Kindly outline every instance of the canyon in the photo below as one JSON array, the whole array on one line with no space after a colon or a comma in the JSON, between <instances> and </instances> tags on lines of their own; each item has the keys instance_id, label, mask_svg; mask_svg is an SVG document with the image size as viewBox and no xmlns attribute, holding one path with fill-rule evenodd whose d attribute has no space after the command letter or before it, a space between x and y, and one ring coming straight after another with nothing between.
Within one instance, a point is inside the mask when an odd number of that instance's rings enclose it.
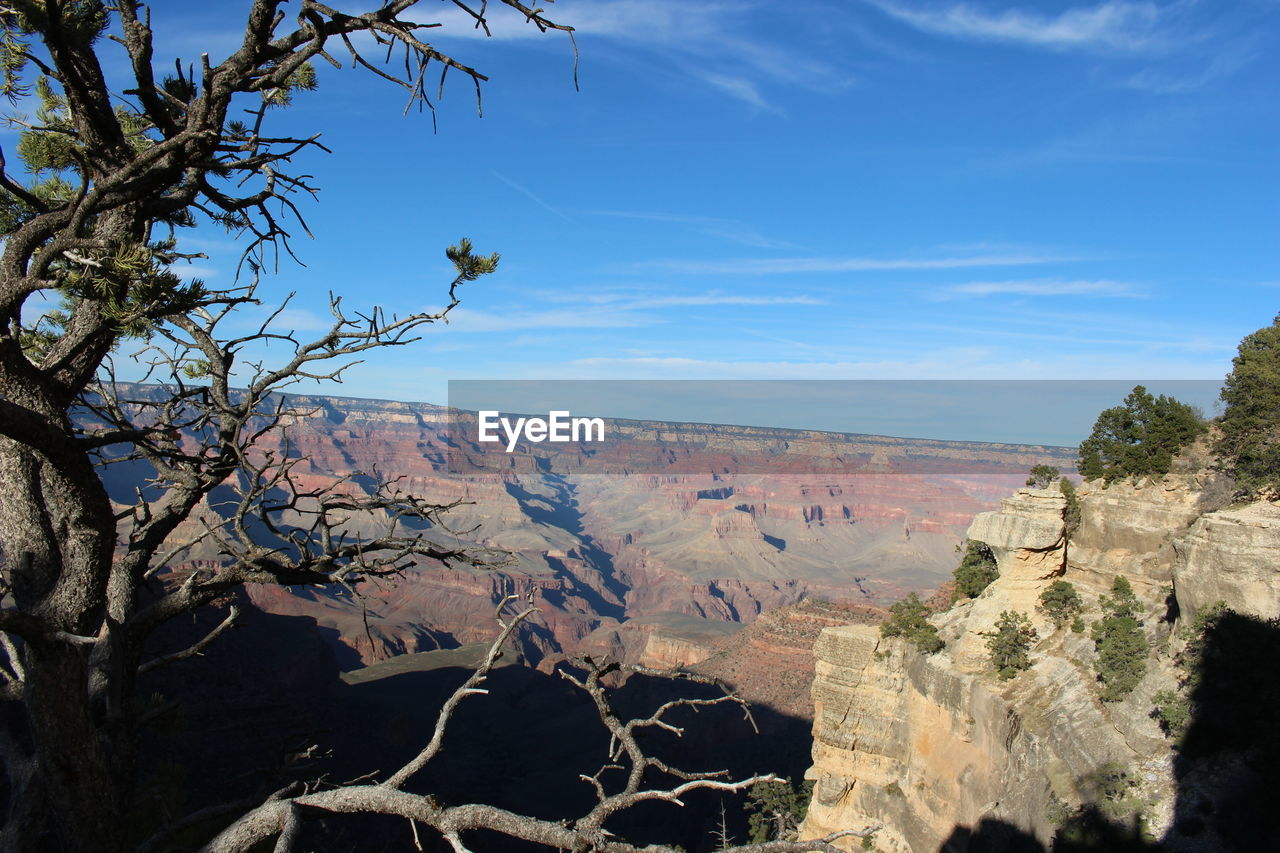
<instances>
[{"instance_id":1,"label":"canyon","mask_svg":"<svg viewBox=\"0 0 1280 853\"><path fill-rule=\"evenodd\" d=\"M760 739L716 740L749 770L758 764L795 777L805 770L803 730L812 724L812 798L802 831L809 838L839 829L877 827L867 849L856 839L843 848L905 853L1048 849L1066 821L1093 808L1116 822L1130 849L1184 851L1251 850L1280 831L1263 802L1280 765L1280 704L1265 677L1233 681L1223 693L1243 696L1249 711L1229 710L1214 730L1195 720L1182 740L1170 736L1153 713L1164 695L1189 690L1185 658L1197 619L1224 603L1267 637L1257 659L1237 654L1249 673L1272 671L1280 648L1280 506L1263 501L1238 505L1202 446L1179 458L1169 476L1148 481L1081 484L1079 528L1068 532L1061 491L1021 487L1031 464L1070 465L1069 450L953 443L755 428L632 422L614 425L618 440L589 459L563 454L517 454L503 471L458 471L446 409L422 404L303 397L309 415L296 419L273 450L295 460L295 477L304 487L372 490L380 477L451 508L446 523L425 528L435 539L505 551L510 561L495 569L414 565L397 577L352 591L250 586L241 595L242 606L305 632L311 660L322 645L333 669L299 679L330 683L331 696L380 696L379 713L389 716L442 667L457 669L493 633L494 607L511 594L539 605L503 675L531 697L556 694L557 670L582 654L624 661L644 669L693 671L731 686L760 709ZM1074 584L1093 623L1117 576L1127 578L1141 604L1142 631L1151 649L1144 678L1123 702L1099 701L1092 636L1053 625L1036 607L1041 592L1056 579ZM908 593L936 591L928 600L945 649L930 656L878 633L886 605ZM1004 611L1026 612L1036 630L1031 669L1003 682L991 670L986 640ZM954 602L946 583L964 537L987 543L1000 574L978 597ZM1100 783L1108 774L1123 781L1119 796ZM407 741L416 721L390 733ZM354 517L355 530L377 520Z\"/></svg>"},{"instance_id":2,"label":"canyon","mask_svg":"<svg viewBox=\"0 0 1280 853\"><path fill-rule=\"evenodd\" d=\"M677 644L700 647L773 609L815 597L848 604L881 605L940 585L954 565L956 545L976 513L992 507L1038 463L1069 469L1074 453L1063 448L938 441L752 427L608 420L608 442L585 449L539 445L512 455L467 441L456 428L457 412L429 404L290 395L285 429L258 446L293 461L292 479L301 490L335 487L369 494L380 480L394 480L396 488L453 508L423 532L445 545L476 545L509 555L503 565L490 569L417 563L395 578L363 584L358 591L256 586L249 589L254 604L275 614L313 617L345 670L397 655L468 645L492 636L494 607L507 595L534 602L540 610L517 638L523 660L546 669L563 657L588 650L622 659L662 658ZM190 552L192 565L216 565L217 552L211 547ZM353 517L348 527L359 533L378 521ZM196 536L200 514L175 536Z\"/></svg>"}]
</instances>

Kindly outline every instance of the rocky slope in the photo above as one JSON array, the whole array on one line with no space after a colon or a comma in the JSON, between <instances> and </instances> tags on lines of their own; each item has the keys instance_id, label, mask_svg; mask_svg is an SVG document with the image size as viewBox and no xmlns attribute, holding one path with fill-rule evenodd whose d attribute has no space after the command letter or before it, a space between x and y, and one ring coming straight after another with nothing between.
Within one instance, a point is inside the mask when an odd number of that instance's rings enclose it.
<instances>
[{"instance_id":1,"label":"rocky slope","mask_svg":"<svg viewBox=\"0 0 1280 853\"><path fill-rule=\"evenodd\" d=\"M884 640L875 627L856 625L825 629L816 646L814 761L808 775L817 783L804 829L809 838L834 829L883 824L875 836L874 849L918 853L972 849L1044 849L1060 821L1076 807L1094 802L1104 813L1139 812L1150 836L1170 850L1248 850L1260 809L1239 820L1253 772L1249 755L1198 757L1186 750L1179 754L1151 715L1157 691L1176 689L1182 676L1175 659L1185 642L1177 630L1210 605L1222 601L1237 612L1266 620L1280 615L1280 506L1268 502L1214 510L1222 485L1190 463L1158 482L1091 484L1080 489L1083 522L1068 544L1063 533L1063 498L1056 490L1019 490L996 511L977 515L967 535L991 545L1001 574L980 596L933 617L947 648L926 657L901 640ZM1084 600L1084 621L1100 618L1099 598L1119 574L1129 579L1142 604L1143 631L1152 649L1144 679L1126 700L1104 704L1098 697L1090 635L1055 628L1035 607L1041 591L1058 577L1074 584ZM1002 682L990 670L986 636L1006 609L1028 613L1038 633L1030 670ZM1121 790L1099 795L1102 775L1119 767L1125 774ZM1277 708L1253 708L1265 727L1280 723ZM1277 662L1258 660L1260 673ZM1263 633L1278 630L1253 620ZM1223 773L1240 784L1224 784Z\"/></svg>"}]
</instances>

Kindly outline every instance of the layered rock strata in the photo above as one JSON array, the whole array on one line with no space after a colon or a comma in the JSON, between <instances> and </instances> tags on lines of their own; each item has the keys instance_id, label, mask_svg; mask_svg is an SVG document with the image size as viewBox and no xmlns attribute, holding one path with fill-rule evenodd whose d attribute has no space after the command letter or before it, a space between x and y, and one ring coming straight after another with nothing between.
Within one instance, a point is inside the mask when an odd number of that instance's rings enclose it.
<instances>
[{"instance_id":1,"label":"layered rock strata","mask_svg":"<svg viewBox=\"0 0 1280 853\"><path fill-rule=\"evenodd\" d=\"M1204 496L1208 475L1180 473L1147 484L1087 484L1080 491L1083 522L1069 543L1063 538L1063 500L1057 492L1025 489L1004 500L999 511L977 515L967 535L992 546L1000 577L976 598L931 618L948 646L936 655L922 655L904 641L883 639L876 628L858 625L825 629L816 645L814 763L808 775L816 784L802 837L879 824L873 849L898 853L931 853L967 849L969 828L994 821L1047 845L1056 829L1049 816L1091 801L1093 781L1102 767L1122 767L1136 786L1129 792L1149 828L1171 850L1237 849L1212 832L1175 821L1180 780L1174 774L1175 749L1151 715L1157 691L1177 689L1180 674L1173 662L1182 644L1174 628L1207 606L1221 601L1240 613L1267 618L1280 615L1280 506L1268 502L1206 512ZM1125 701L1104 704L1099 698L1090 636L1055 627L1035 609L1040 593L1058 577L1072 583L1082 595L1086 622L1100 619L1099 599L1120 574L1129 579L1142 604L1143 632L1152 648L1145 677ZM995 678L985 641L1003 611L1028 613L1038 633L1030 669L1005 682Z\"/></svg>"},{"instance_id":2,"label":"layered rock strata","mask_svg":"<svg viewBox=\"0 0 1280 853\"><path fill-rule=\"evenodd\" d=\"M449 409L424 404L298 396L289 403L307 415L287 418L286 432L265 437L258 450L294 460L293 475L301 492L334 488L360 496L374 489L378 477L394 481L399 489L434 502L456 504L427 535L449 546L476 544L512 554L512 563L496 573L442 567L424 559L388 582L363 584L359 595L270 587L252 590L254 601L269 612L313 616L346 669L397 655L482 641L493 634L493 607L508 594L533 598L541 612L523 628L517 641L528 661L605 646L633 660L650 642L652 660L685 659L697 653L662 639L663 630L620 630L620 626L670 613L720 623L750 623L762 613L815 595L873 605L936 586L948 569L952 548L976 513L989 508L1035 462L1062 464L1064 449L906 439L746 427L610 420L609 442L593 455L545 454L546 445L511 455L507 468L467 473L450 464L465 447L450 430ZM197 567L215 572L223 557L213 539L205 539L172 568L180 574ZM227 507L203 506L173 539L197 541ZM122 466L112 469L114 491L128 501L146 481ZM351 519L352 533L368 535L387 521L372 513ZM638 473L620 476L592 472L596 458ZM774 464L787 473L760 473Z\"/></svg>"}]
</instances>

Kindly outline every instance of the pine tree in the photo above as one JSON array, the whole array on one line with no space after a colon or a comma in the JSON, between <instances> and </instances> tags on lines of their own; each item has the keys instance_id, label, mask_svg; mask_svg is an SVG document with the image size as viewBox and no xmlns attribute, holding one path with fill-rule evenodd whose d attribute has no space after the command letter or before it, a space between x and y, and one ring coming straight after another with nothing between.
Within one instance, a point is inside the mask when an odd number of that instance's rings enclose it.
<instances>
[{"instance_id":1,"label":"pine tree","mask_svg":"<svg viewBox=\"0 0 1280 853\"><path fill-rule=\"evenodd\" d=\"M963 557L953 573L955 585L955 595L959 597L972 598L976 597L1000 575L994 554L987 544L974 540L967 540Z\"/></svg>"},{"instance_id":2,"label":"pine tree","mask_svg":"<svg viewBox=\"0 0 1280 853\"><path fill-rule=\"evenodd\" d=\"M1053 482L1058 479L1060 472L1058 468L1044 464L1037 464L1030 469L1029 476L1025 483L1026 486L1042 489L1046 488Z\"/></svg>"},{"instance_id":3,"label":"pine tree","mask_svg":"<svg viewBox=\"0 0 1280 853\"><path fill-rule=\"evenodd\" d=\"M813 781L803 781L797 786L793 785L789 777L778 782L756 784L748 790L746 810L748 814L750 840L755 843L777 840L794 840L806 814L814 785Z\"/></svg>"},{"instance_id":4,"label":"pine tree","mask_svg":"<svg viewBox=\"0 0 1280 853\"><path fill-rule=\"evenodd\" d=\"M1018 612L1003 611L996 624L994 633L987 634L987 643L993 668L1001 680L1011 679L1020 672L1031 667L1030 647L1039 638L1026 614Z\"/></svg>"},{"instance_id":5,"label":"pine tree","mask_svg":"<svg viewBox=\"0 0 1280 853\"><path fill-rule=\"evenodd\" d=\"M1037 609L1046 614L1054 624L1056 628L1061 628L1076 617L1081 612L1082 604L1081 599L1073 584L1060 579L1055 581L1043 591L1039 599L1039 605Z\"/></svg>"},{"instance_id":6,"label":"pine tree","mask_svg":"<svg viewBox=\"0 0 1280 853\"><path fill-rule=\"evenodd\" d=\"M1138 385L1126 398L1122 406L1105 409L1099 416L1090 435L1079 447L1078 471L1087 480L1102 478L1107 484L1118 478L1131 477L1161 476L1169 472L1174 457L1180 449L1193 441L1205 428L1195 408L1164 395L1153 397L1144 386Z\"/></svg>"},{"instance_id":7,"label":"pine tree","mask_svg":"<svg viewBox=\"0 0 1280 853\"><path fill-rule=\"evenodd\" d=\"M1250 334L1241 341L1232 371L1226 379L1220 396L1226 406L1221 421L1221 436L1214 450L1227 461L1227 468L1241 486L1252 491L1280 488L1280 314L1271 325Z\"/></svg>"},{"instance_id":8,"label":"pine tree","mask_svg":"<svg viewBox=\"0 0 1280 853\"><path fill-rule=\"evenodd\" d=\"M1098 678L1104 685L1099 697L1109 702L1122 700L1135 688L1145 674L1149 644L1141 629L1140 605L1128 580L1123 576L1117 576L1114 580L1110 596L1105 596L1099 601L1105 616L1092 627L1097 655L1095 666Z\"/></svg>"},{"instance_id":9,"label":"pine tree","mask_svg":"<svg viewBox=\"0 0 1280 853\"><path fill-rule=\"evenodd\" d=\"M1064 525L1064 538L1069 541L1078 530L1082 521L1082 508L1076 488L1069 479L1064 477L1059 482L1059 489L1066 502L1063 515Z\"/></svg>"},{"instance_id":10,"label":"pine tree","mask_svg":"<svg viewBox=\"0 0 1280 853\"><path fill-rule=\"evenodd\" d=\"M880 632L883 637L890 638L901 637L912 643L922 653L931 654L941 650L945 644L938 635L937 628L927 621L928 607L921 601L916 593L911 593L908 597L890 606L890 615L880 626Z\"/></svg>"}]
</instances>

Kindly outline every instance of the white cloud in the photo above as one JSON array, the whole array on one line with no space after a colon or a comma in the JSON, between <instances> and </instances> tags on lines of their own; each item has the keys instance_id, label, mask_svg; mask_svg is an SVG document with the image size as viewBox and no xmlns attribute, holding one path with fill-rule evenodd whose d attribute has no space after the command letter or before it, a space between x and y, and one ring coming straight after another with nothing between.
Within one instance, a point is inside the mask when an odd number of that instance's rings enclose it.
<instances>
[{"instance_id":1,"label":"white cloud","mask_svg":"<svg viewBox=\"0 0 1280 853\"><path fill-rule=\"evenodd\" d=\"M508 178L495 170L490 169L490 173L496 178L530 199L543 208L559 217L565 221L573 224L573 220L568 217L563 211L551 205L522 185Z\"/></svg>"},{"instance_id":2,"label":"white cloud","mask_svg":"<svg viewBox=\"0 0 1280 853\"><path fill-rule=\"evenodd\" d=\"M756 83L741 75L706 72L697 75L705 82L756 108L763 110L769 110L774 109L762 96Z\"/></svg>"},{"instance_id":3,"label":"white cloud","mask_svg":"<svg viewBox=\"0 0 1280 853\"><path fill-rule=\"evenodd\" d=\"M180 261L169 266L168 269L176 275L185 280L201 279L206 280L219 276L220 270L216 267L207 264L191 263Z\"/></svg>"},{"instance_id":4,"label":"white cloud","mask_svg":"<svg viewBox=\"0 0 1280 853\"><path fill-rule=\"evenodd\" d=\"M929 378L975 378L975 369L991 355L988 351L977 349L958 349L917 360L880 359L861 361L737 361L680 357L586 358L568 362L577 375L587 378L667 378L673 377L711 379L834 379Z\"/></svg>"},{"instance_id":5,"label":"white cloud","mask_svg":"<svg viewBox=\"0 0 1280 853\"><path fill-rule=\"evenodd\" d=\"M585 210L580 212L586 215L629 219L685 225L706 234L724 239L728 241L757 248L776 249L793 249L800 248L793 243L766 236L751 226L736 220L714 217L639 211L597 210Z\"/></svg>"},{"instance_id":6,"label":"white cloud","mask_svg":"<svg viewBox=\"0 0 1280 853\"><path fill-rule=\"evenodd\" d=\"M628 304L630 308L643 308L681 306L738 305L743 306L768 306L792 304L797 305L820 305L825 303L821 300L806 296L750 296L711 293L707 294L682 296L663 296L640 299Z\"/></svg>"},{"instance_id":7,"label":"white cloud","mask_svg":"<svg viewBox=\"0 0 1280 853\"><path fill-rule=\"evenodd\" d=\"M659 268L690 274L729 275L763 275L901 270L936 270L1031 265L1078 260L1074 258L1037 255L980 255L964 257L936 258L868 258L862 257L844 258L810 257L745 259L733 259L717 261L665 260L642 262L637 267Z\"/></svg>"},{"instance_id":8,"label":"white cloud","mask_svg":"<svg viewBox=\"0 0 1280 853\"><path fill-rule=\"evenodd\" d=\"M450 314L449 325L453 332L503 332L548 329L624 328L658 325L668 321L668 315L649 313L656 309L679 307L728 306L762 307L786 305L811 306L825 304L820 300L805 295L785 296L753 296L712 291L707 293L652 295L625 293L560 293L553 301L569 303L568 307L534 311L519 309L500 312L489 312L461 306Z\"/></svg>"},{"instance_id":9,"label":"white cloud","mask_svg":"<svg viewBox=\"0 0 1280 853\"><path fill-rule=\"evenodd\" d=\"M948 286L941 290L943 296L983 296L1000 295L1045 296L1082 295L1106 297L1134 297L1140 294L1132 284L1108 280L1053 281L1049 280L1015 280L1005 281L973 282Z\"/></svg>"},{"instance_id":10,"label":"white cloud","mask_svg":"<svg viewBox=\"0 0 1280 853\"><path fill-rule=\"evenodd\" d=\"M1167 11L1152 2L1130 2L1126 0L1110 0L1096 5L1070 8L1056 15L1017 9L990 11L965 3L922 8L895 0L866 0L872 5L899 21L926 32L963 39L1004 42L1056 49L1082 48L1126 52L1142 51L1161 44L1164 38L1160 26Z\"/></svg>"},{"instance_id":11,"label":"white cloud","mask_svg":"<svg viewBox=\"0 0 1280 853\"><path fill-rule=\"evenodd\" d=\"M747 18L761 3L699 2L695 0L603 0L576 4L571 8L548 7L542 10L548 19L571 25L580 46L598 38L646 55L642 60L651 72L671 73L693 78L756 109L776 110L762 89L765 84L785 83L818 91L838 91L850 85L853 78L847 73L801 53L782 49L772 42L745 35ZM558 33L543 33L517 15L492 3L487 17L491 38L499 40L525 40L554 38ZM484 30L475 28L473 18L458 8L442 8L434 18L444 26L429 33L432 40L486 38Z\"/></svg>"},{"instance_id":12,"label":"white cloud","mask_svg":"<svg viewBox=\"0 0 1280 853\"><path fill-rule=\"evenodd\" d=\"M721 4L691 4L667 2L660 0L605 0L588 4L577 3L572 9L547 6L539 9L548 20L573 26L576 35L606 36L626 40L668 42L708 35L715 27L716 18L731 13L731 8ZM520 14L494 3L486 15L489 35L476 25L474 17L453 6L440 9L432 18L443 26L431 36L438 38L491 38L502 40L547 38Z\"/></svg>"},{"instance_id":13,"label":"white cloud","mask_svg":"<svg viewBox=\"0 0 1280 853\"><path fill-rule=\"evenodd\" d=\"M1217 53L1207 58L1202 67L1191 70L1183 68L1143 68L1123 81L1126 87L1156 94L1182 94L1207 88L1218 82L1234 75L1257 58L1263 51L1255 44L1243 41L1221 47Z\"/></svg>"},{"instance_id":14,"label":"white cloud","mask_svg":"<svg viewBox=\"0 0 1280 853\"><path fill-rule=\"evenodd\" d=\"M741 360L674 357L613 357L585 358L555 366L559 376L570 370L577 379L668 379L672 377L706 379L898 379L921 380L1058 379L1132 379L1136 376L1154 379L1220 379L1220 370L1185 361L1170 353L1140 349L1125 359L1116 359L1113 354L1096 352L1043 352L1028 357L1023 351L997 347L957 347L939 348L915 357L870 358L865 360ZM532 375L538 367L529 366Z\"/></svg>"}]
</instances>

